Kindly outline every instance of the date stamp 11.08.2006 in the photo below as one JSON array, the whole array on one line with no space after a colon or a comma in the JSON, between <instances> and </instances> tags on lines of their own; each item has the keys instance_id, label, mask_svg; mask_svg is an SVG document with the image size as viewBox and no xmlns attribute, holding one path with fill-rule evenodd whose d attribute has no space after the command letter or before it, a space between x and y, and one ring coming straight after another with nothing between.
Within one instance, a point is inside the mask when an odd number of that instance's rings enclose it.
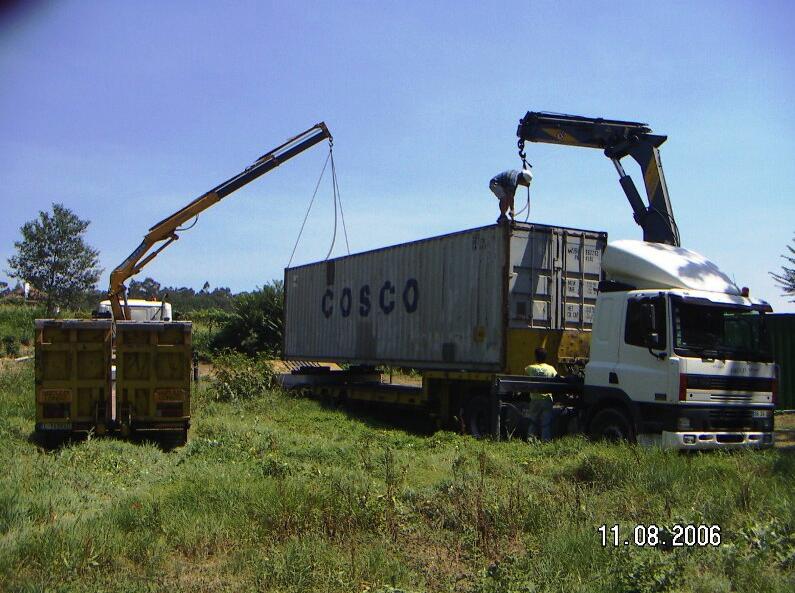
<instances>
[{"instance_id":1,"label":"date stamp 11.08.2006","mask_svg":"<svg viewBox=\"0 0 795 593\"><path fill-rule=\"evenodd\" d=\"M721 529L719 525L696 524L674 524L670 526L660 526L653 524L644 525L640 523L630 530L623 530L619 524L608 525L602 524L597 529L601 545L605 547L621 547L626 546L670 548L677 547L719 547L722 542Z\"/></svg>"}]
</instances>

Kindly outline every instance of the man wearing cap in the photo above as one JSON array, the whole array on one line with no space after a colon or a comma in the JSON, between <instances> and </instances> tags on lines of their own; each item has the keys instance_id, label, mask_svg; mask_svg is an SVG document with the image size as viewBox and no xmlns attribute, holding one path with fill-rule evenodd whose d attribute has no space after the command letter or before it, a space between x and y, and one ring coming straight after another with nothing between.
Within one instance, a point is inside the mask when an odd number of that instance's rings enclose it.
<instances>
[{"instance_id":1,"label":"man wearing cap","mask_svg":"<svg viewBox=\"0 0 795 593\"><path fill-rule=\"evenodd\" d=\"M491 179L489 186L491 190L499 200L500 216L497 220L498 224L507 221L506 212L510 212L510 218L514 219L514 199L516 190L519 185L529 187L533 177L528 164L528 167L521 170L510 170L502 172Z\"/></svg>"}]
</instances>

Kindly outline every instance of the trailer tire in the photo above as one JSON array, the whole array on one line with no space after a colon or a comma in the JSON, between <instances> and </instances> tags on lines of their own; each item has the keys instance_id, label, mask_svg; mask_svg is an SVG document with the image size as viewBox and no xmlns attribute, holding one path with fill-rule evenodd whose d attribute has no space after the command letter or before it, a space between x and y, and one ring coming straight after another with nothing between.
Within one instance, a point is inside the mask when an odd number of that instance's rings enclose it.
<instances>
[{"instance_id":1,"label":"trailer tire","mask_svg":"<svg viewBox=\"0 0 795 593\"><path fill-rule=\"evenodd\" d=\"M34 435L35 440L43 449L50 451L60 448L72 435L70 434L56 433L48 431L36 431Z\"/></svg>"},{"instance_id":2,"label":"trailer tire","mask_svg":"<svg viewBox=\"0 0 795 593\"><path fill-rule=\"evenodd\" d=\"M468 433L472 436L479 439L490 435L490 422L491 418L490 411L490 403L488 398L483 396L476 396L469 399L464 410L465 418L465 426Z\"/></svg>"},{"instance_id":3,"label":"trailer tire","mask_svg":"<svg viewBox=\"0 0 795 593\"><path fill-rule=\"evenodd\" d=\"M589 423L589 429L588 433L591 439L596 440L605 440L615 442L623 441L634 442L635 436L631 420L620 408L606 408L596 413Z\"/></svg>"}]
</instances>

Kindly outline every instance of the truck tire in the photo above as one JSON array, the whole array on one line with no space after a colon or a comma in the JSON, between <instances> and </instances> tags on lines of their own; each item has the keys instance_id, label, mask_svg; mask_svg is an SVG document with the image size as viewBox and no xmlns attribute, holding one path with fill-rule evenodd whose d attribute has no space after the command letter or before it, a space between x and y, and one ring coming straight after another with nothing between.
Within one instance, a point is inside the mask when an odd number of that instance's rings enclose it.
<instances>
[{"instance_id":1,"label":"truck tire","mask_svg":"<svg viewBox=\"0 0 795 593\"><path fill-rule=\"evenodd\" d=\"M635 442L635 436L631 420L628 417L621 409L615 408L607 408L596 413L589 423L589 429L588 433L591 439L596 440L604 440L616 442L621 441Z\"/></svg>"},{"instance_id":2,"label":"truck tire","mask_svg":"<svg viewBox=\"0 0 795 593\"><path fill-rule=\"evenodd\" d=\"M479 439L490 435L490 423L491 419L490 412L490 403L488 398L484 396L475 396L468 401L465 408L465 426L468 433L472 436Z\"/></svg>"}]
</instances>

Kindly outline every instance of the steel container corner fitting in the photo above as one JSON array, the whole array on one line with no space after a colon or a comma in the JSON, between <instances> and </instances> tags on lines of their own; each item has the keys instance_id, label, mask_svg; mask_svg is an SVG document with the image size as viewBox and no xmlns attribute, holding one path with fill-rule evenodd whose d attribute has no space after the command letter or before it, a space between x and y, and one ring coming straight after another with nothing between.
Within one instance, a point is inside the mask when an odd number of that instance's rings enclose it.
<instances>
[{"instance_id":1,"label":"steel container corner fitting","mask_svg":"<svg viewBox=\"0 0 795 593\"><path fill-rule=\"evenodd\" d=\"M35 366L36 430L44 432L58 432L65 433L95 430L99 433L104 432L111 420L111 387L112 325L110 320L64 320L36 319L35 324Z\"/></svg>"},{"instance_id":2,"label":"steel container corner fitting","mask_svg":"<svg viewBox=\"0 0 795 593\"><path fill-rule=\"evenodd\" d=\"M141 322L121 321L116 323L116 419L123 433L131 430L146 429L187 431L190 419L190 396L192 355L191 334L192 324L188 322Z\"/></svg>"},{"instance_id":3,"label":"steel container corner fitting","mask_svg":"<svg viewBox=\"0 0 795 593\"><path fill-rule=\"evenodd\" d=\"M605 233L534 224L517 223L491 225L339 258L286 269L284 355L287 360L341 361L366 365L390 364L423 369L460 370L492 372L521 372L530 361L534 346L545 345L552 353L552 359L587 357L588 340L581 335L591 330L605 240Z\"/></svg>"}]
</instances>

